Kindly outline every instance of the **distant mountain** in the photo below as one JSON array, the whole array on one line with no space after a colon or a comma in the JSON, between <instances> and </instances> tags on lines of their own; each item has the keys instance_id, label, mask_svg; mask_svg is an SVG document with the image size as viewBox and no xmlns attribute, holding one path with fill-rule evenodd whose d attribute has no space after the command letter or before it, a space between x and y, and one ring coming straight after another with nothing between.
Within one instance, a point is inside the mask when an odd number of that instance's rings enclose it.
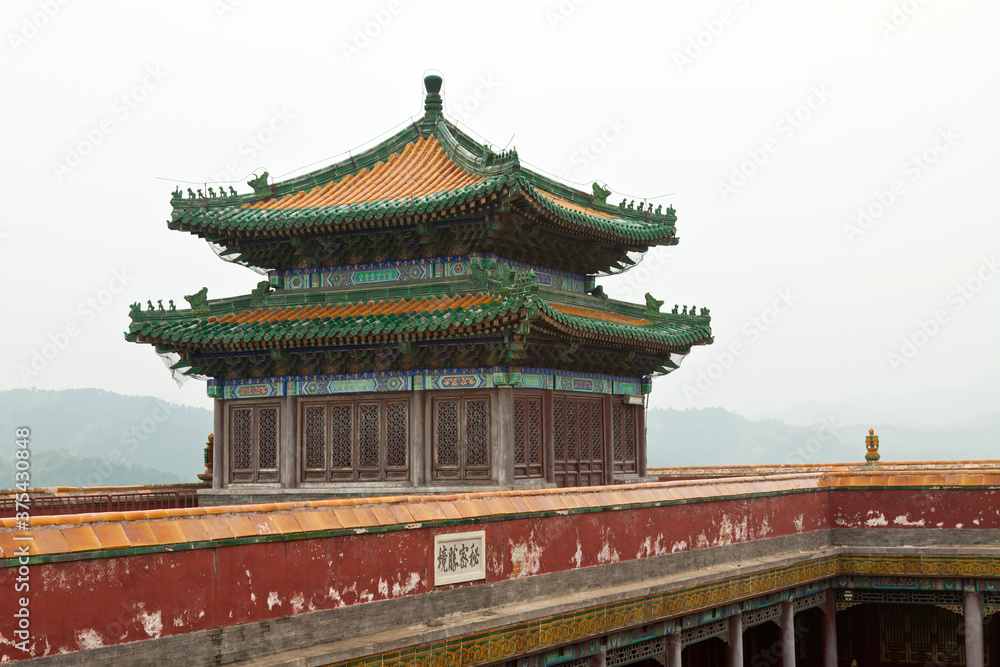
<instances>
[{"instance_id":1,"label":"distant mountain","mask_svg":"<svg viewBox=\"0 0 1000 667\"><path fill-rule=\"evenodd\" d=\"M145 484L164 484L199 481L195 479L183 480L174 474L140 466L124 464L115 459L107 459L71 455L64 448L32 452L28 483L33 488L60 486L125 486ZM15 484L15 462L10 456L0 462L0 488L12 488Z\"/></svg>"},{"instance_id":2,"label":"distant mountain","mask_svg":"<svg viewBox=\"0 0 1000 667\"><path fill-rule=\"evenodd\" d=\"M203 468L203 447L213 426L212 411L166 403L151 397L124 396L93 388L61 391L15 390L0 392L0 433L7 433L12 445L15 427L31 427L31 481L33 486L86 486L194 482ZM983 414L939 428L918 428L875 422L873 413L859 423L847 420L853 413L818 409L811 411L817 421L809 426L790 424L778 419L751 420L720 408L678 410L652 408L647 411L648 462L650 466L729 465L862 462L864 455L864 438L870 426L876 426L884 461L980 459L1000 459L1000 412ZM12 448L7 448L8 455L0 455L0 488L10 488L15 481Z\"/></svg>"},{"instance_id":3,"label":"distant mountain","mask_svg":"<svg viewBox=\"0 0 1000 667\"><path fill-rule=\"evenodd\" d=\"M972 427L1000 426L1000 411L988 414L983 414L958 422L948 424L943 428L950 429Z\"/></svg>"},{"instance_id":4,"label":"distant mountain","mask_svg":"<svg viewBox=\"0 0 1000 667\"><path fill-rule=\"evenodd\" d=\"M776 419L753 421L719 408L677 410L650 408L647 412L647 446L649 466L685 466L814 463L856 459L856 454L841 445L836 434L838 425L820 429L792 426Z\"/></svg>"},{"instance_id":5,"label":"distant mountain","mask_svg":"<svg viewBox=\"0 0 1000 667\"><path fill-rule=\"evenodd\" d=\"M988 424L991 415L997 415L1000 404L1000 376L992 376L979 379L968 386L955 388L945 387L918 393L899 395L868 393L834 405L813 401L797 404L786 410L768 413L764 416L780 419L790 424L807 425L818 423L821 418L830 417L844 423L895 424L912 428L932 429L960 425Z\"/></svg>"},{"instance_id":6,"label":"distant mountain","mask_svg":"<svg viewBox=\"0 0 1000 667\"><path fill-rule=\"evenodd\" d=\"M773 418L753 421L719 408L679 410L652 408L647 411L648 466L686 466L864 462L864 438L870 426L875 426L880 439L880 452L883 461L957 460L1000 459L1000 420L991 420L985 416L960 427L932 429L914 429L888 424L876 425L869 421L859 424L842 423L825 415L811 426L791 425Z\"/></svg>"},{"instance_id":7,"label":"distant mountain","mask_svg":"<svg viewBox=\"0 0 1000 667\"><path fill-rule=\"evenodd\" d=\"M783 411L769 414L770 418L776 418L790 425L809 426L820 423L824 420L832 420L839 424L858 423L865 423L875 426L899 421L898 417L890 413L867 407L858 407L847 402L832 404L815 401L810 401L797 404Z\"/></svg>"},{"instance_id":8,"label":"distant mountain","mask_svg":"<svg viewBox=\"0 0 1000 667\"><path fill-rule=\"evenodd\" d=\"M196 475L204 470L203 449L214 423L210 410L167 403L151 397L126 396L96 389L79 389L55 391L19 389L0 392L0 433L8 434L12 441L15 428L25 426L31 429L32 485L81 485L138 484L172 482L197 482ZM7 474L9 456L0 456L0 488L9 488L13 483L13 476Z\"/></svg>"}]
</instances>

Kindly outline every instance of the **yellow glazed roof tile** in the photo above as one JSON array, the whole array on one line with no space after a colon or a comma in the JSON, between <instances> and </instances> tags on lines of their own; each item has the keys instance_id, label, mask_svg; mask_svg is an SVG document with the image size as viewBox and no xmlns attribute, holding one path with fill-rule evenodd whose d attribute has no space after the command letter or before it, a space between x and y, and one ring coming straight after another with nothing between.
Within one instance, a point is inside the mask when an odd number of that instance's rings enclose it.
<instances>
[{"instance_id":1,"label":"yellow glazed roof tile","mask_svg":"<svg viewBox=\"0 0 1000 667\"><path fill-rule=\"evenodd\" d=\"M370 507L362 506L355 506L354 511L359 521L361 526L368 527L373 527L381 525L376 515Z\"/></svg>"},{"instance_id":2,"label":"yellow glazed roof tile","mask_svg":"<svg viewBox=\"0 0 1000 667\"><path fill-rule=\"evenodd\" d=\"M157 545L156 537L147 522L128 521L124 524L123 529L132 547L141 547Z\"/></svg>"},{"instance_id":3,"label":"yellow glazed roof tile","mask_svg":"<svg viewBox=\"0 0 1000 667\"><path fill-rule=\"evenodd\" d=\"M361 520L353 509L345 508L338 508L333 510L336 517L345 529L356 528L363 525Z\"/></svg>"},{"instance_id":4,"label":"yellow glazed roof tile","mask_svg":"<svg viewBox=\"0 0 1000 667\"><path fill-rule=\"evenodd\" d=\"M121 524L112 523L103 525L93 526L92 531L97 538L103 550L108 550L125 548L129 548L131 544Z\"/></svg>"},{"instance_id":5,"label":"yellow glazed roof tile","mask_svg":"<svg viewBox=\"0 0 1000 667\"><path fill-rule=\"evenodd\" d=\"M281 534L293 534L303 532L303 528L298 521L296 516L290 513L272 514L271 516L272 522Z\"/></svg>"},{"instance_id":6,"label":"yellow glazed roof tile","mask_svg":"<svg viewBox=\"0 0 1000 667\"><path fill-rule=\"evenodd\" d=\"M454 502L440 502L440 508L444 514L446 519L459 519L463 516L456 506Z\"/></svg>"},{"instance_id":7,"label":"yellow glazed roof tile","mask_svg":"<svg viewBox=\"0 0 1000 667\"><path fill-rule=\"evenodd\" d=\"M293 512L300 526L306 531L333 530L339 530L345 527L339 520L334 510L311 510L309 511L303 511Z\"/></svg>"},{"instance_id":8,"label":"yellow glazed roof tile","mask_svg":"<svg viewBox=\"0 0 1000 667\"><path fill-rule=\"evenodd\" d=\"M371 509L380 525L396 525L398 522L388 507L375 507Z\"/></svg>"},{"instance_id":9,"label":"yellow glazed roof tile","mask_svg":"<svg viewBox=\"0 0 1000 667\"><path fill-rule=\"evenodd\" d=\"M405 524L414 523L414 518L405 505L396 503L388 507L396 523Z\"/></svg>"},{"instance_id":10,"label":"yellow glazed roof tile","mask_svg":"<svg viewBox=\"0 0 1000 667\"><path fill-rule=\"evenodd\" d=\"M267 535L280 534L280 530L274 521L272 516L259 514L252 514L247 517L255 528L258 535Z\"/></svg>"},{"instance_id":11,"label":"yellow glazed roof tile","mask_svg":"<svg viewBox=\"0 0 1000 667\"><path fill-rule=\"evenodd\" d=\"M91 527L87 526L83 526L75 528L61 529L62 536L68 544L69 551L75 552L82 551L95 551L101 549L101 544Z\"/></svg>"},{"instance_id":12,"label":"yellow glazed roof tile","mask_svg":"<svg viewBox=\"0 0 1000 667\"><path fill-rule=\"evenodd\" d=\"M315 187L307 192L300 192L248 205L252 209L292 210L421 197L451 190L481 182L483 178L465 172L447 156L435 137L419 138L408 144L399 152L390 156L370 169L365 169L336 181Z\"/></svg>"},{"instance_id":13,"label":"yellow glazed roof tile","mask_svg":"<svg viewBox=\"0 0 1000 667\"><path fill-rule=\"evenodd\" d=\"M211 540L216 540L231 539L235 536L225 518L214 516L206 516L200 519L202 527L203 527Z\"/></svg>"},{"instance_id":14,"label":"yellow glazed roof tile","mask_svg":"<svg viewBox=\"0 0 1000 667\"><path fill-rule=\"evenodd\" d=\"M247 516L230 516L225 519L231 531L236 538L242 537L255 536L258 534L255 526Z\"/></svg>"},{"instance_id":15,"label":"yellow glazed roof tile","mask_svg":"<svg viewBox=\"0 0 1000 667\"><path fill-rule=\"evenodd\" d=\"M201 520L196 518L185 518L172 522L177 528L183 538L183 542L190 542L207 541L212 538L206 529L202 524Z\"/></svg>"},{"instance_id":16,"label":"yellow glazed roof tile","mask_svg":"<svg viewBox=\"0 0 1000 667\"><path fill-rule=\"evenodd\" d=\"M156 539L156 544L163 545L181 543L185 542L185 538L176 524L176 522L170 521L153 521L148 524L152 532Z\"/></svg>"},{"instance_id":17,"label":"yellow glazed roof tile","mask_svg":"<svg viewBox=\"0 0 1000 667\"><path fill-rule=\"evenodd\" d=\"M39 554L65 553L71 551L70 545L63 535L61 530L55 529L35 531L32 534L33 538L32 542ZM22 544L27 544L27 542L22 542Z\"/></svg>"}]
</instances>

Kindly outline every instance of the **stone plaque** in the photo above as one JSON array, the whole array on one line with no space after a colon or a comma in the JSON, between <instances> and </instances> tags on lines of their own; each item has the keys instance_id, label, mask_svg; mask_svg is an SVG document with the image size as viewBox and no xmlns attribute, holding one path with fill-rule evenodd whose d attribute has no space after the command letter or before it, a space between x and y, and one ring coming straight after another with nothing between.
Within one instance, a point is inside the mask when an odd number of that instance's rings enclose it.
<instances>
[{"instance_id":1,"label":"stone plaque","mask_svg":"<svg viewBox=\"0 0 1000 667\"><path fill-rule=\"evenodd\" d=\"M463 533L441 534L434 536L434 586L485 579L485 531Z\"/></svg>"}]
</instances>

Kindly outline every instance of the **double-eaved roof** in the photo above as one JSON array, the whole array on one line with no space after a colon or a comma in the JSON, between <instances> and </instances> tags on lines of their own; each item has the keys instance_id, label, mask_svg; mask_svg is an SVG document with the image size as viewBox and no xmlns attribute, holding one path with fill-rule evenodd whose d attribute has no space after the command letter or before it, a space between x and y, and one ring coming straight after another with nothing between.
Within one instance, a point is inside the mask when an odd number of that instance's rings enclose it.
<instances>
[{"instance_id":1,"label":"double-eaved roof","mask_svg":"<svg viewBox=\"0 0 1000 667\"><path fill-rule=\"evenodd\" d=\"M652 246L677 243L674 209L622 201L617 205L606 202L609 192L595 183L591 193L581 192L526 168L520 162L516 150L497 153L472 138L442 116L433 76L429 77L425 116L364 153L299 177L273 184L265 173L251 182L254 194L226 196L211 189L209 196L189 190L189 198L175 190L170 228L191 232L226 247L228 254L245 263L269 269L285 269L308 265L334 265L486 251L576 273L591 274L627 266L629 252L642 252ZM342 239L345 232L353 234L351 243Z\"/></svg>"},{"instance_id":2,"label":"double-eaved roof","mask_svg":"<svg viewBox=\"0 0 1000 667\"><path fill-rule=\"evenodd\" d=\"M190 310L133 307L126 339L180 355L179 370L224 379L422 369L517 366L637 377L665 373L676 367L671 357L712 341L708 309L660 313L660 301L647 294L646 307L610 300L594 282L594 275L632 265L630 254L677 242L674 209L605 201L611 192L595 183L591 194L576 190L522 166L516 150L497 152L471 138L442 116L439 77L426 77L425 116L368 151L302 176L275 183L264 174L250 181L253 194L174 192L170 228L195 234L224 247L223 256L271 271L250 295L208 301L206 288L188 298Z\"/></svg>"}]
</instances>

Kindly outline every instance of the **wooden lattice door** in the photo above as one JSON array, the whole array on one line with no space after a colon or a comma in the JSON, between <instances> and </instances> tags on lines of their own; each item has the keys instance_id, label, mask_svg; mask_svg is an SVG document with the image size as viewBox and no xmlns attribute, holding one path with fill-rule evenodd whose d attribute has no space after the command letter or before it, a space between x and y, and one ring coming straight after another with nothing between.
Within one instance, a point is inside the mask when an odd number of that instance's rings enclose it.
<instances>
[{"instance_id":1,"label":"wooden lattice door","mask_svg":"<svg viewBox=\"0 0 1000 667\"><path fill-rule=\"evenodd\" d=\"M553 457L555 482L561 487L603 485L605 471L603 397L556 395L553 400Z\"/></svg>"},{"instance_id":2,"label":"wooden lattice door","mask_svg":"<svg viewBox=\"0 0 1000 667\"><path fill-rule=\"evenodd\" d=\"M436 398L432 400L433 424L433 478L440 480L489 480L491 476L491 442L490 400L488 396L467 396L455 398Z\"/></svg>"},{"instance_id":3,"label":"wooden lattice door","mask_svg":"<svg viewBox=\"0 0 1000 667\"><path fill-rule=\"evenodd\" d=\"M230 470L229 481L234 483L247 482L278 482L279 464L279 407L275 404L250 405L231 405L229 409L229 462Z\"/></svg>"},{"instance_id":4,"label":"wooden lattice door","mask_svg":"<svg viewBox=\"0 0 1000 667\"><path fill-rule=\"evenodd\" d=\"M638 473L637 464L637 446L640 436L638 429L639 425L638 412L643 406L625 405L616 401L612 408L613 456L613 469L616 474L634 474Z\"/></svg>"},{"instance_id":5,"label":"wooden lattice door","mask_svg":"<svg viewBox=\"0 0 1000 667\"><path fill-rule=\"evenodd\" d=\"M540 478L544 476L543 415L543 400L541 395L523 395L514 397L513 410L513 446L515 478L521 479L530 478Z\"/></svg>"}]
</instances>

